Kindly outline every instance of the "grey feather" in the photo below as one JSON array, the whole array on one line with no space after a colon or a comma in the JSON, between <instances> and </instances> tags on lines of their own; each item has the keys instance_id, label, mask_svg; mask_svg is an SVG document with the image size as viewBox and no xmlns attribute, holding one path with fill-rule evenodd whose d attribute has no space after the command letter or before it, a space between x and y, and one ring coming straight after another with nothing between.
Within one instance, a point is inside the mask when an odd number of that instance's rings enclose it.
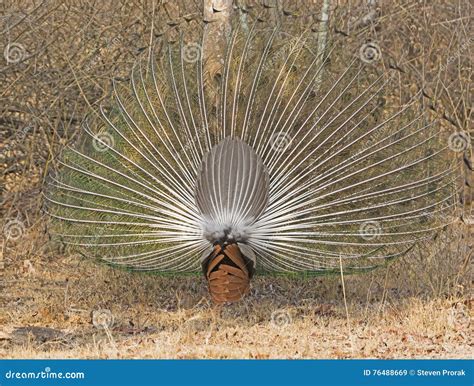
<instances>
[{"instance_id":1,"label":"grey feather","mask_svg":"<svg viewBox=\"0 0 474 386\"><path fill-rule=\"evenodd\" d=\"M207 256L215 240L232 237L259 272L321 273L347 271L366 271L405 254L420 240L427 240L455 218L459 162L453 161L446 135L436 121L432 122L419 96L408 101L398 96L399 75L387 72L383 61L369 64L359 58L359 47L349 47L335 35L326 60L320 60L313 49L317 44L315 35L305 29L292 33L258 24L250 32L235 25L227 50L216 96L205 82L205 51L194 61L189 60L184 39L156 46L157 51L137 62L132 72L130 85L115 83L112 105L85 122L83 135L74 148L67 149L60 158L61 172L49 178L45 211L52 217L51 232L64 243L107 262L139 270L153 270L161 272L198 272L201 268L200 256Z\"/></svg>"},{"instance_id":2,"label":"grey feather","mask_svg":"<svg viewBox=\"0 0 474 386\"><path fill-rule=\"evenodd\" d=\"M204 158L196 185L196 204L204 220L203 228L205 237L212 242L229 239L239 241L245 241L251 234L252 226L265 210L268 204L269 182L268 173L262 160L251 147L241 140L228 137L212 148Z\"/></svg>"}]
</instances>

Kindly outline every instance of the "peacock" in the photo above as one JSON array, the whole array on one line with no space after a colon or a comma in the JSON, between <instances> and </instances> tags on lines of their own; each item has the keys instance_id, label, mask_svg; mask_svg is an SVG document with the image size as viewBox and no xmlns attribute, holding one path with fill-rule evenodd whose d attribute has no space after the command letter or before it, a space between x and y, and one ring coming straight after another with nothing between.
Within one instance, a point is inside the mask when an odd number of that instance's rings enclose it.
<instances>
[{"instance_id":1,"label":"peacock","mask_svg":"<svg viewBox=\"0 0 474 386\"><path fill-rule=\"evenodd\" d=\"M349 50L334 40L322 51L318 36L306 27L296 31L256 22L252 25L233 22L219 70L210 83L204 32L191 39L184 34L173 40L160 39L147 54L138 59L130 73L129 82L114 81L112 101L85 117L81 137L59 155L57 170L50 172L45 193L45 209L51 219L51 231L57 240L93 258L127 269L174 275L196 273L205 275L212 300L218 304L237 301L249 292L251 278L257 274L280 274L298 277L341 272L356 273L369 271L408 253L416 243L429 238L448 223L455 204L457 167L449 155L448 143L437 122L424 113L417 94L401 99L394 91L398 78L378 60L380 53L375 43L368 42L358 50Z\"/></svg>"}]
</instances>

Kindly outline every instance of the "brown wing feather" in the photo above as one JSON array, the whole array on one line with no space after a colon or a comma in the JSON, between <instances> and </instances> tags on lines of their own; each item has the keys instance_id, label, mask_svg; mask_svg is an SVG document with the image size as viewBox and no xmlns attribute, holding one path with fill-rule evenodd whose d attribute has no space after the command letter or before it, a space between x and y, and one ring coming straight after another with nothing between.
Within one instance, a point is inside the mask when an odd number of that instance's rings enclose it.
<instances>
[{"instance_id":1,"label":"brown wing feather","mask_svg":"<svg viewBox=\"0 0 474 386\"><path fill-rule=\"evenodd\" d=\"M205 274L208 281L210 294L215 303L233 302L241 299L249 290L250 276L247 264L237 244L227 244L222 247L220 245L216 245L209 259Z\"/></svg>"}]
</instances>

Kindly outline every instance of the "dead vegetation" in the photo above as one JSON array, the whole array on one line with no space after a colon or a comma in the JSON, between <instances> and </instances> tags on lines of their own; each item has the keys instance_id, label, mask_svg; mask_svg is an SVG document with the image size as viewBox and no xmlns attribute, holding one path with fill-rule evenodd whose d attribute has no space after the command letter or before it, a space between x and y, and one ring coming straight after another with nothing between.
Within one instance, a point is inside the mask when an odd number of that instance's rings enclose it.
<instances>
[{"instance_id":1,"label":"dead vegetation","mask_svg":"<svg viewBox=\"0 0 474 386\"><path fill-rule=\"evenodd\" d=\"M163 277L124 272L93 263L49 243L46 220L41 211L41 191L47 168L55 165L60 149L77 138L82 119L90 108L108 99L112 77L125 81L135 58L150 47L150 36L176 38L179 27L192 29L193 23L201 23L201 2L103 1L63 2L46 1L4 1L0 6L0 111L3 237L0 266L2 273L0 285L0 358L318 358L467 358L472 356L472 324L471 263L473 240L472 227L459 222L437 234L432 240L416 247L408 256L388 266L363 276L344 276L344 292L338 275L296 280L278 277L258 277L253 283L251 294L242 303L215 309L209 302L203 277ZM447 132L469 131L472 120L472 39L468 35L471 6L467 0L454 2L381 2L377 7L368 7L366 3L332 2L331 31L355 42L366 31L382 46L384 65L400 72L409 84L400 84L400 97L423 90L422 102ZM243 15L287 23L313 23L317 29L320 6L304 0L280 2L237 2ZM468 176L473 162L465 155ZM463 204L469 201L469 193L463 196Z\"/></svg>"},{"instance_id":2,"label":"dead vegetation","mask_svg":"<svg viewBox=\"0 0 474 386\"><path fill-rule=\"evenodd\" d=\"M77 256L66 256L29 251L29 259L7 260L6 281L4 285L4 311L0 319L2 327L0 352L2 357L167 358L326 358L466 358L472 355L472 327L469 322L473 304L468 295L467 267L463 267L461 259L468 250L462 246L467 235L452 228L442 239L433 241L435 248L440 251L440 256L431 256L422 248L414 253L409 262L401 261L364 276L346 276L344 280L347 315L340 277L307 278L297 281L287 278L259 277L253 282L251 294L240 303L217 309L210 304L204 281L201 277L178 278L128 273L92 263Z\"/></svg>"}]
</instances>

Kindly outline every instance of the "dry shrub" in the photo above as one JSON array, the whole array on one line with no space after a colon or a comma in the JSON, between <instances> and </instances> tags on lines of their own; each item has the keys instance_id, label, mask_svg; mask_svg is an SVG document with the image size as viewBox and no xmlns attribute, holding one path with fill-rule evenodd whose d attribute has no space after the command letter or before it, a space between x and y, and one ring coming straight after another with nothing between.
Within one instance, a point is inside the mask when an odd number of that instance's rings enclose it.
<instances>
[{"instance_id":1,"label":"dry shrub","mask_svg":"<svg viewBox=\"0 0 474 386\"><path fill-rule=\"evenodd\" d=\"M16 240L3 240L1 251L2 281L0 351L2 357L296 357L468 357L470 323L465 321L471 310L471 283L472 229L460 222L439 232L430 240L417 246L405 257L385 267L362 276L344 276L344 293L339 275L296 279L280 277L258 277L253 283L252 294L241 303L219 310L209 304L201 277L163 277L118 271L65 253L61 246L49 244L45 218L41 213L41 191L47 168L54 167L61 148L77 139L83 117L91 108L108 101L112 78L125 82L135 58L149 49L151 40L164 36L175 40L180 29L192 29L194 23L201 23L201 2L103 1L7 1L0 4L0 83L0 118L2 174L5 182L2 188L3 231L15 221L20 237ZM472 7L467 0L458 2L381 2L374 8L361 3L332 2L331 31L356 48L367 36L382 47L384 65L400 73L400 83L395 93L400 104L410 95L422 90L421 106L439 120L446 133L469 130L472 118L471 79L472 38L468 35L468 17ZM272 8L265 2L238 1L238 15L291 25L312 25L317 32L320 6L310 1L285 1ZM92 326L91 311L109 309L115 316L109 334ZM38 330L17 330L29 326L43 326L61 331L60 336Z\"/></svg>"}]
</instances>

